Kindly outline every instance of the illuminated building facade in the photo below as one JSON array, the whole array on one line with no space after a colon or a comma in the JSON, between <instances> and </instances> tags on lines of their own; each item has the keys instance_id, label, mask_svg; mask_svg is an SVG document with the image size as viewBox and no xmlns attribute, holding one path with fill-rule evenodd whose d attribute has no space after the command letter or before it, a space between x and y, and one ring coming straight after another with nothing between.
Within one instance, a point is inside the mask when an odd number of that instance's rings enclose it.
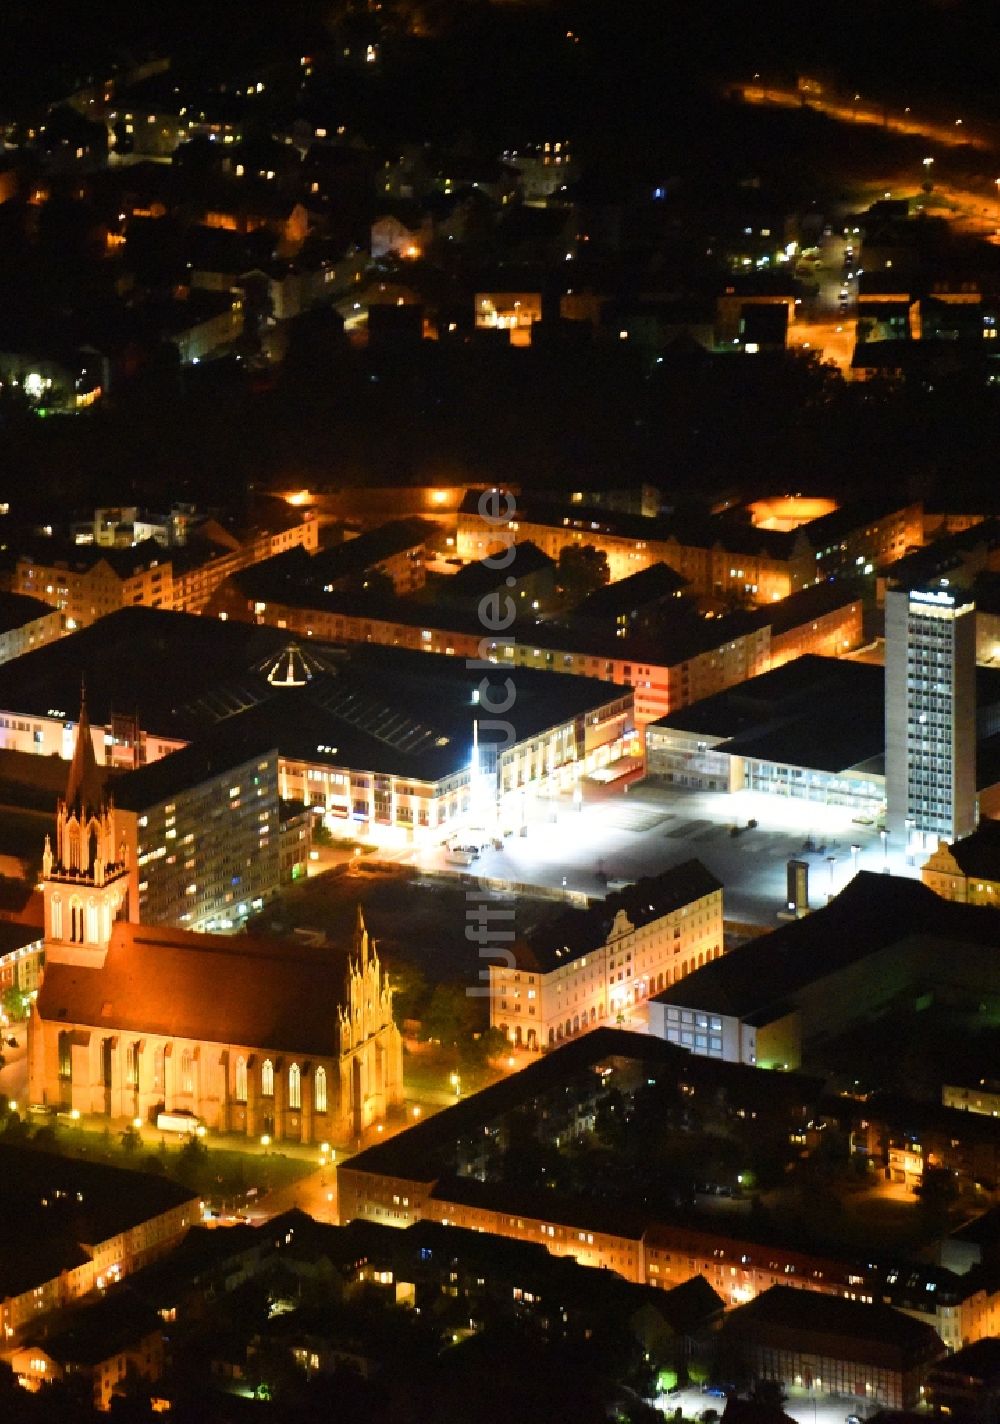
<instances>
[{"instance_id":1,"label":"illuminated building facade","mask_svg":"<svg viewBox=\"0 0 1000 1424\"><path fill-rule=\"evenodd\" d=\"M503 635L486 636L476 610L404 600L370 600L348 592L325 593L290 583L259 597L252 596L253 577L227 580L209 607L221 617L281 628L303 639L372 644L465 658L481 658L522 668L597 678L633 689L636 724L641 725L807 653L835 657L859 645L863 639L862 602L857 584L845 580L813 586L765 608L741 611L717 619L682 618L675 633L619 638L614 628L596 631L574 616L568 622L513 626Z\"/></svg>"},{"instance_id":2,"label":"illuminated building facade","mask_svg":"<svg viewBox=\"0 0 1000 1424\"><path fill-rule=\"evenodd\" d=\"M1000 821L983 817L972 834L950 844L942 842L924 863L920 873L924 883L944 899L964 903L984 905L1000 909Z\"/></svg>"},{"instance_id":3,"label":"illuminated building facade","mask_svg":"<svg viewBox=\"0 0 1000 1424\"><path fill-rule=\"evenodd\" d=\"M204 931L229 930L239 926L277 892L281 879L277 753L273 748L248 756L238 739L231 749L218 738L209 738L114 781L115 811L129 847L130 898L136 909L133 917L147 924L170 925Z\"/></svg>"},{"instance_id":4,"label":"illuminated building facade","mask_svg":"<svg viewBox=\"0 0 1000 1424\"><path fill-rule=\"evenodd\" d=\"M155 1124L160 1112L182 1113L218 1132L310 1143L359 1135L402 1099L402 1044L392 1016L392 992L360 913L351 948L319 950L276 941L202 935L184 931L117 923L96 958L86 963L49 962L28 1023L29 1102L70 1111Z\"/></svg>"},{"instance_id":5,"label":"illuminated building facade","mask_svg":"<svg viewBox=\"0 0 1000 1424\"><path fill-rule=\"evenodd\" d=\"M515 946L516 965L490 965L490 1022L519 1047L546 1049L580 1032L614 1023L634 1006L723 952L723 900L721 884L697 861L691 861L611 895L586 909L571 909L536 927Z\"/></svg>"},{"instance_id":6,"label":"illuminated building facade","mask_svg":"<svg viewBox=\"0 0 1000 1424\"><path fill-rule=\"evenodd\" d=\"M169 1179L16 1145L0 1145L0 1206L3 1273L0 1277L0 1338L6 1347L15 1346L39 1328L39 1322L77 1303L92 1292L127 1277L179 1243L190 1227L201 1219L197 1196Z\"/></svg>"},{"instance_id":7,"label":"illuminated building facade","mask_svg":"<svg viewBox=\"0 0 1000 1424\"><path fill-rule=\"evenodd\" d=\"M890 836L909 845L932 851L942 841L952 842L970 834L976 826L976 635L975 604L967 595L944 586L888 590L886 597L885 709L887 817Z\"/></svg>"}]
</instances>

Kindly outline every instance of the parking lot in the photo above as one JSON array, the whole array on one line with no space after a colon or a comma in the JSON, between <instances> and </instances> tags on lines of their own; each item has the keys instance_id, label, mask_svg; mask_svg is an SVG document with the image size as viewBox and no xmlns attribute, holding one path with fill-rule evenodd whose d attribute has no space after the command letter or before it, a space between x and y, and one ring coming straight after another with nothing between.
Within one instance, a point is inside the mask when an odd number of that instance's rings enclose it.
<instances>
[{"instance_id":1,"label":"parking lot","mask_svg":"<svg viewBox=\"0 0 1000 1424\"><path fill-rule=\"evenodd\" d=\"M801 857L810 864L810 905L816 909L846 885L856 868L913 875L919 872L900 855L886 854L876 828L854 823L850 810L743 792L734 795L640 785L586 789L579 807L569 798L542 804L525 834L506 838L502 851L487 847L467 869L449 863L447 852L437 849L413 853L421 867L579 891L591 896L605 895L609 885L656 873L695 856L724 883L726 918L771 927L785 907L786 869L788 858Z\"/></svg>"}]
</instances>

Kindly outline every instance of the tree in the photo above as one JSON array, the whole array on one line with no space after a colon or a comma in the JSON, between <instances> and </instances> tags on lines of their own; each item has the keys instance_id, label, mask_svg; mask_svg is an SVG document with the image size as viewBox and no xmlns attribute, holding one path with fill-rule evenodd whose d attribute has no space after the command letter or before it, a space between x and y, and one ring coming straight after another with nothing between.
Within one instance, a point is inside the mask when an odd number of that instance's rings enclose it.
<instances>
[{"instance_id":1,"label":"tree","mask_svg":"<svg viewBox=\"0 0 1000 1424\"><path fill-rule=\"evenodd\" d=\"M120 1134L120 1140L122 1148L126 1154L132 1155L138 1150L141 1145L141 1135L137 1129L133 1124L129 1124Z\"/></svg>"},{"instance_id":2,"label":"tree","mask_svg":"<svg viewBox=\"0 0 1000 1424\"><path fill-rule=\"evenodd\" d=\"M477 1068L486 1067L490 1059L497 1058L509 1050L509 1041L499 1028L491 1027L480 1033L463 1038L460 1047L463 1063L470 1067Z\"/></svg>"},{"instance_id":3,"label":"tree","mask_svg":"<svg viewBox=\"0 0 1000 1424\"><path fill-rule=\"evenodd\" d=\"M606 554L591 545L564 547L560 553L557 572L557 582L569 603L578 603L610 582L610 571Z\"/></svg>"},{"instance_id":4,"label":"tree","mask_svg":"<svg viewBox=\"0 0 1000 1424\"><path fill-rule=\"evenodd\" d=\"M177 1175L181 1182L194 1188L200 1180L208 1164L208 1150L203 1142L196 1135L191 1135L186 1138L178 1157Z\"/></svg>"},{"instance_id":5,"label":"tree","mask_svg":"<svg viewBox=\"0 0 1000 1424\"><path fill-rule=\"evenodd\" d=\"M427 1038L439 1041L444 1047L452 1047L471 1035L479 1025L479 1002L467 995L463 987L451 984L442 984L435 987L423 1019L424 1033Z\"/></svg>"},{"instance_id":6,"label":"tree","mask_svg":"<svg viewBox=\"0 0 1000 1424\"><path fill-rule=\"evenodd\" d=\"M917 1189L920 1211L935 1234L942 1233L947 1229L950 1209L958 1194L955 1177L952 1171L942 1167L924 1166L921 1184Z\"/></svg>"},{"instance_id":7,"label":"tree","mask_svg":"<svg viewBox=\"0 0 1000 1424\"><path fill-rule=\"evenodd\" d=\"M427 1005L429 988L425 974L419 965L400 960L389 962L389 979L393 992L394 1017L401 1023L409 1019L419 1019Z\"/></svg>"},{"instance_id":8,"label":"tree","mask_svg":"<svg viewBox=\"0 0 1000 1424\"><path fill-rule=\"evenodd\" d=\"M17 1023L25 1018L30 997L24 991L19 988L11 986L5 989L0 1000L0 1007L9 1020Z\"/></svg>"}]
</instances>

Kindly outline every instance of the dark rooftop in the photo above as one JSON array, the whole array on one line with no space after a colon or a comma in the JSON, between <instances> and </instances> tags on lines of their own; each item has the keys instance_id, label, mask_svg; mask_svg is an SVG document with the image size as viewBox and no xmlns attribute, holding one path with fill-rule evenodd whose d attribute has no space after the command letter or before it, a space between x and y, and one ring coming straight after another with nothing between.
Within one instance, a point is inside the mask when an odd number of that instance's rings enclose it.
<instances>
[{"instance_id":1,"label":"dark rooftop","mask_svg":"<svg viewBox=\"0 0 1000 1424\"><path fill-rule=\"evenodd\" d=\"M108 723L114 710L134 712L149 734L191 740L225 722L226 736L250 755L276 747L284 754L430 780L466 772L469 766L481 671L467 669L463 659L373 645L354 645L348 652L311 641L307 648L317 670L304 686L290 687L271 673L288 646L287 633L279 629L137 607L114 613L72 636L37 650L0 669L0 707L47 717L57 707L62 715L77 705L81 676L86 676L88 705L94 724ZM511 720L520 741L631 695L596 679L518 668L509 670L518 696ZM175 774L150 767L131 774L139 784Z\"/></svg>"},{"instance_id":2,"label":"dark rooftop","mask_svg":"<svg viewBox=\"0 0 1000 1424\"><path fill-rule=\"evenodd\" d=\"M612 619L620 613L633 614L645 606L655 605L681 592L689 582L665 562L658 562L645 569L610 584L593 592L574 608L571 617L602 620Z\"/></svg>"},{"instance_id":3,"label":"dark rooftop","mask_svg":"<svg viewBox=\"0 0 1000 1424\"><path fill-rule=\"evenodd\" d=\"M868 762L884 753L884 670L876 665L808 654L657 720L653 726L722 738L718 751L836 772Z\"/></svg>"},{"instance_id":4,"label":"dark rooftop","mask_svg":"<svg viewBox=\"0 0 1000 1424\"><path fill-rule=\"evenodd\" d=\"M492 567L481 559L467 564L452 576L445 578L439 587L442 601L473 601L505 585L506 577L511 576L518 580L540 571L555 568L554 561L546 555L530 540L512 544L512 556L508 562L505 554L502 568L496 561Z\"/></svg>"},{"instance_id":5,"label":"dark rooftop","mask_svg":"<svg viewBox=\"0 0 1000 1424\"><path fill-rule=\"evenodd\" d=\"M19 1295L88 1260L84 1246L94 1246L184 1203L195 1203L195 1194L166 1178L61 1156L24 1147L0 1144L0 1297Z\"/></svg>"},{"instance_id":6,"label":"dark rooftop","mask_svg":"<svg viewBox=\"0 0 1000 1424\"><path fill-rule=\"evenodd\" d=\"M657 876L644 878L583 909L569 909L535 926L515 949L520 967L548 972L604 945L619 912L623 912L635 927L639 928L681 907L722 889L721 883L695 858L669 869Z\"/></svg>"},{"instance_id":7,"label":"dark rooftop","mask_svg":"<svg viewBox=\"0 0 1000 1424\"><path fill-rule=\"evenodd\" d=\"M736 1309L727 1319L726 1330L751 1336L763 1330L770 1341L774 1331L803 1342L801 1348L808 1349L807 1337L820 1337L812 1348L827 1356L843 1351L849 1359L896 1368L909 1368L911 1363L944 1354L944 1346L932 1327L886 1305L861 1303L827 1293L774 1285L747 1304Z\"/></svg>"},{"instance_id":8,"label":"dark rooftop","mask_svg":"<svg viewBox=\"0 0 1000 1424\"><path fill-rule=\"evenodd\" d=\"M920 882L861 870L829 904L800 920L792 921L706 965L655 996L655 1002L747 1018L788 1004L797 991L888 947L911 938L933 943L942 952L956 956L964 945L1000 946L1000 918L993 909L945 902Z\"/></svg>"},{"instance_id":9,"label":"dark rooftop","mask_svg":"<svg viewBox=\"0 0 1000 1424\"><path fill-rule=\"evenodd\" d=\"M952 1383L958 1384L967 1381L974 1382L980 1388L1000 1389L1000 1338L992 1337L979 1340L965 1346L935 1365L931 1375L932 1382L945 1384Z\"/></svg>"},{"instance_id":10,"label":"dark rooftop","mask_svg":"<svg viewBox=\"0 0 1000 1424\"><path fill-rule=\"evenodd\" d=\"M55 612L52 605L32 596L5 592L0 592L0 634L8 632Z\"/></svg>"},{"instance_id":11,"label":"dark rooftop","mask_svg":"<svg viewBox=\"0 0 1000 1424\"><path fill-rule=\"evenodd\" d=\"M749 1101L761 1093L773 1104L775 1093L784 1094L788 1101L809 1102L817 1096L819 1082L794 1072L767 1076L755 1068L698 1057L657 1038L617 1028L599 1027L534 1061L518 1072L418 1123L385 1142L369 1147L346 1162L342 1170L390 1174L431 1183L451 1171L451 1150L463 1137L481 1135L483 1125L569 1083L573 1077L617 1059L671 1067L681 1078L718 1089L722 1084Z\"/></svg>"},{"instance_id":12,"label":"dark rooftop","mask_svg":"<svg viewBox=\"0 0 1000 1424\"><path fill-rule=\"evenodd\" d=\"M1000 820L983 817L975 831L968 836L948 846L948 850L964 874L991 881L1000 880Z\"/></svg>"},{"instance_id":13,"label":"dark rooftop","mask_svg":"<svg viewBox=\"0 0 1000 1424\"><path fill-rule=\"evenodd\" d=\"M94 1366L151 1335L160 1332L161 1322L158 1316L138 1299L126 1285L96 1303L74 1310L64 1327L37 1341L40 1349L52 1359L62 1364Z\"/></svg>"}]
</instances>

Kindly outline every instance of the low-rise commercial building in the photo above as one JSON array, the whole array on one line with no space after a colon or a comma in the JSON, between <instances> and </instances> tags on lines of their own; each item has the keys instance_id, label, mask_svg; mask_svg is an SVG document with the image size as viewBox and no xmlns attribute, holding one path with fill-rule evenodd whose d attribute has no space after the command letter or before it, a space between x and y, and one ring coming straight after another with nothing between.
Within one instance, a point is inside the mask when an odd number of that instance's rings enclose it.
<instances>
[{"instance_id":1,"label":"low-rise commercial building","mask_svg":"<svg viewBox=\"0 0 1000 1424\"><path fill-rule=\"evenodd\" d=\"M885 680L881 668L863 663L806 655L655 721L646 727L646 776L658 782L713 791L752 791L850 808L873 819L884 809L885 795L883 713Z\"/></svg>"},{"instance_id":2,"label":"low-rise commercial building","mask_svg":"<svg viewBox=\"0 0 1000 1424\"><path fill-rule=\"evenodd\" d=\"M19 714L0 713L0 739L20 750L71 757L75 725L67 716L85 675L90 708L100 728L94 752L115 767L143 767L210 733L250 757L277 749L280 799L303 802L352 834L390 845L441 841L465 825L502 835L548 813L551 797L571 792L582 778L639 754L631 691L590 677L549 677L533 669L511 668L378 646L342 648L288 645L284 632L253 625L135 608L36 653L17 677L0 665L0 706L12 704ZM114 709L134 708L127 729Z\"/></svg>"},{"instance_id":3,"label":"low-rise commercial building","mask_svg":"<svg viewBox=\"0 0 1000 1424\"><path fill-rule=\"evenodd\" d=\"M945 903L919 882L861 871L828 905L738 948L656 995L649 1003L649 1031L697 1053L768 1068L794 1068L802 1063L814 1038L835 1035L913 992L931 976L939 992L949 992L954 1005L996 1002L999 991L995 965L996 930L989 910Z\"/></svg>"},{"instance_id":4,"label":"low-rise commercial building","mask_svg":"<svg viewBox=\"0 0 1000 1424\"><path fill-rule=\"evenodd\" d=\"M946 1353L934 1329L880 1303L868 1304L776 1285L730 1314L724 1330L752 1376L811 1389L818 1394L847 1395L893 1408L908 1408L920 1402L922 1383L930 1367Z\"/></svg>"}]
</instances>

